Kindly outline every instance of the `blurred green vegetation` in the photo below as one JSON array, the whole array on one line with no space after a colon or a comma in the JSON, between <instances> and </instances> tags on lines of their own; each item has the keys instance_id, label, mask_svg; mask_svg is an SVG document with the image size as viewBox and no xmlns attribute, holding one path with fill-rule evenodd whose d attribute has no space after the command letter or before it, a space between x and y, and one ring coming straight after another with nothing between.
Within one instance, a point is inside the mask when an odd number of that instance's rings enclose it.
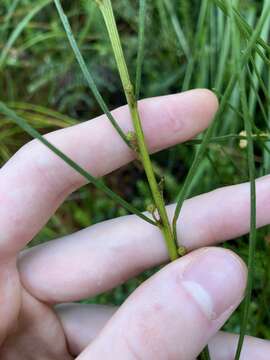
<instances>
[{"instance_id":1,"label":"blurred green vegetation","mask_svg":"<svg viewBox=\"0 0 270 360\"><path fill-rule=\"evenodd\" d=\"M52 1L22 0L2 0L0 4L0 79L1 99L43 133L84 121L100 114L100 110L89 91L72 53ZM141 98L173 93L192 88L205 87L214 90L220 98L230 78L236 69L232 47L231 21L216 5L224 1L202 0L148 0L146 23L146 41L141 94ZM125 103L112 52L102 19L94 0L62 1L83 55L108 105L112 109ZM91 186L87 185L69 197L31 244L33 245L65 235L101 221L126 214L123 210ZM209 191L222 186L248 181L247 152L239 147L239 139L209 144L206 156L194 181L191 196ZM265 227L258 232L258 245L256 253L255 287L253 295L252 310L249 333L266 338L270 338L270 318L267 301L270 295L269 272L270 268L269 228ZM266 93L270 87L270 72L267 64L254 52L245 72L250 114L257 132L268 132L270 121L270 101ZM165 196L168 203L174 201L196 151L196 145L183 144L153 156L156 171L165 177ZM138 165L130 164L103 179L112 189L143 210L151 199L142 170ZM113 2L123 46L131 74L135 78L138 31L138 1L116 0ZM240 106L238 85L236 86L225 110L215 129L215 136L240 133L244 126ZM0 116L0 164L4 163L29 138L6 118ZM141 282L156 270L151 270L112 291L87 301L120 304ZM270 1L246 1L233 1L246 21L254 28L263 6ZM256 142L256 176L269 174L270 162L267 143ZM246 260L248 253L248 238L244 236L224 245L233 249ZM225 327L234 331L239 331L239 310ZM264 25L260 36L269 41L270 17ZM246 44L245 34L241 34L243 50Z\"/></svg>"}]
</instances>

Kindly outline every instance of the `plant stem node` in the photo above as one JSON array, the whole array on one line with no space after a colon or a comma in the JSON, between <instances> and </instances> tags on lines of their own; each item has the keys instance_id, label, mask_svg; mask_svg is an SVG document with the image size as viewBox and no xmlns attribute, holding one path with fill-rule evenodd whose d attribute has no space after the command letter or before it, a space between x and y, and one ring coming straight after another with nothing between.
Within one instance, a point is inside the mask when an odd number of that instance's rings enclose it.
<instances>
[{"instance_id":1,"label":"plant stem node","mask_svg":"<svg viewBox=\"0 0 270 360\"><path fill-rule=\"evenodd\" d=\"M187 250L184 246L180 246L177 251L179 256L181 257L187 254Z\"/></svg>"},{"instance_id":2,"label":"plant stem node","mask_svg":"<svg viewBox=\"0 0 270 360\"><path fill-rule=\"evenodd\" d=\"M126 136L128 141L129 141L131 148L137 153L139 153L139 148L137 136L135 132L133 131L129 131Z\"/></svg>"}]
</instances>

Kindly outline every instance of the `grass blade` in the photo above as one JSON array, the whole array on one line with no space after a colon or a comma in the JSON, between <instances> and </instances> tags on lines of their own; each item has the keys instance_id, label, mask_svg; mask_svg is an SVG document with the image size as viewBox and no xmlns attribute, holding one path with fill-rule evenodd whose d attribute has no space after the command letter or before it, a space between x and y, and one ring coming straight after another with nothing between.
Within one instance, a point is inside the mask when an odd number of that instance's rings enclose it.
<instances>
[{"instance_id":1,"label":"grass blade","mask_svg":"<svg viewBox=\"0 0 270 360\"><path fill-rule=\"evenodd\" d=\"M188 59L188 62L184 78L182 87L182 91L185 91L189 89L192 78L194 71L195 65L201 51L201 47L202 39L205 35L205 30L204 25L207 18L208 6L208 0L202 0L201 3L196 31L194 35L194 49L192 53L190 55Z\"/></svg>"},{"instance_id":2,"label":"grass blade","mask_svg":"<svg viewBox=\"0 0 270 360\"><path fill-rule=\"evenodd\" d=\"M183 186L179 194L178 200L175 211L173 221L173 226L174 236L177 236L176 224L184 201L190 190L190 185L196 172L199 165L204 155L213 132L216 121L224 111L226 107L227 102L233 90L238 77L238 71L232 75L230 82L227 87L214 120L211 126L207 130L204 136L204 138L198 151L195 156L194 160L190 168ZM269 14L270 6L266 6L259 19L256 27L242 56L241 65L241 69L246 65L248 60L251 55L253 49L256 44L261 32L261 30Z\"/></svg>"},{"instance_id":3,"label":"grass blade","mask_svg":"<svg viewBox=\"0 0 270 360\"><path fill-rule=\"evenodd\" d=\"M10 6L6 15L4 18L3 23L3 25L0 30L1 36L4 38L5 33L8 28L10 21L18 5L20 0L14 0Z\"/></svg>"},{"instance_id":4,"label":"grass blade","mask_svg":"<svg viewBox=\"0 0 270 360\"><path fill-rule=\"evenodd\" d=\"M44 0L46 1L42 1L36 6L24 17L11 34L2 51L0 57L0 70L2 69L5 64L8 54L13 45L22 32L28 24L33 17L46 6L52 2L52 0Z\"/></svg>"},{"instance_id":5,"label":"grass blade","mask_svg":"<svg viewBox=\"0 0 270 360\"><path fill-rule=\"evenodd\" d=\"M255 67L253 71L252 76L256 91L257 90L258 92L259 83L262 81L261 76L264 67L264 63L261 57L259 57L256 53L254 56L254 64L253 66ZM254 115L256 103L256 95L252 89L249 95L249 105L250 115ZM267 39L268 37L269 32L270 28L270 21L266 21L264 27L263 27L261 36L263 39ZM264 2L264 6L269 5L270 1L268 0Z\"/></svg>"},{"instance_id":6,"label":"grass blade","mask_svg":"<svg viewBox=\"0 0 270 360\"><path fill-rule=\"evenodd\" d=\"M184 33L177 17L173 8L172 2L169 0L164 0L165 4L166 7L170 17L174 30L180 45L187 59L189 59L190 55L190 50Z\"/></svg>"},{"instance_id":7,"label":"grass blade","mask_svg":"<svg viewBox=\"0 0 270 360\"><path fill-rule=\"evenodd\" d=\"M252 28L245 20L241 14L239 13L235 7L233 7L233 11L231 15L229 11L226 2L225 2L221 0L213 0L216 4L226 15L231 17L234 15L236 18L236 22L241 32L248 38L252 36L254 30ZM270 46L263 40L261 36L259 36L256 42L257 43L263 47L268 53L269 55L270 51ZM264 55L260 50L258 46L256 44L255 49L257 52L264 60L267 59Z\"/></svg>"}]
</instances>

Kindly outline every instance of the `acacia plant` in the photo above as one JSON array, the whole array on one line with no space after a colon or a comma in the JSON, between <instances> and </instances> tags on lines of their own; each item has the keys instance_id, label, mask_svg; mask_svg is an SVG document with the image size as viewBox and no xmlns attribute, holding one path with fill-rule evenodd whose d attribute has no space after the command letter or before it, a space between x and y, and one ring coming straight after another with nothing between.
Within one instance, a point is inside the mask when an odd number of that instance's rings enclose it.
<instances>
[{"instance_id":1,"label":"acacia plant","mask_svg":"<svg viewBox=\"0 0 270 360\"><path fill-rule=\"evenodd\" d=\"M243 307L240 337L235 360L239 360L248 322L253 284L256 237L256 203L254 142L262 144L265 154L269 153L267 142L269 138L267 132L262 132L255 124L252 118L250 104L258 103L267 123L267 115L257 90L259 86L269 103L269 97L261 75L262 65L270 66L270 47L261 35L268 25L267 19L270 11L270 1L265 1L258 21L254 30L241 14L238 9L237 1L225 0L202 0L194 43L194 50L189 47L189 42L174 12L173 4L170 0L158 1L160 7L170 15L173 30L187 60L187 65L183 82L182 89L188 89L200 58L196 50L201 45L204 34L204 25L209 14L209 7L215 5L226 21L226 31L224 45L218 66L218 76L214 87L220 99L220 106L213 122L202 138L195 139L189 143L198 145L194 158L183 185L179 190L174 216L171 222L166 211L163 193L164 179L157 174L152 163L144 136L138 106L138 101L141 91L142 76L145 42L145 30L147 7L147 0L140 0L138 48L135 81L132 81L122 46L115 18L111 0L88 0L89 3L95 1L102 14L111 44L112 49L133 124L133 131L126 133L122 130L109 110L81 53L67 17L59 0L53 0L73 52L87 84L100 107L125 143L135 154L136 159L142 164L152 197L151 204L146 208L147 212L142 212L110 189L100 180L93 176L52 144L35 129L21 116L3 102L0 102L0 112L33 137L39 140L46 146L87 180L124 208L130 213L135 214L152 225L158 227L163 235L171 261L185 254L186 249L180 245L182 240L177 238L176 226L184 200L188 197L201 169L205 164L204 159L211 144L217 144L228 141L243 140L247 153L250 184L251 213L248 264L249 271L247 291ZM243 121L243 133L228 133L228 126L226 122L220 123L220 119L228 109L232 113L236 113ZM25 25L35 13L49 2L45 1L29 15L13 35L0 57L0 68L4 65L9 50ZM229 38L232 38L234 69L225 87L223 79L226 66L226 58L229 52ZM248 100L246 79L250 79L253 91ZM206 348L200 358L209 359L209 353ZM219 126L222 130L218 131Z\"/></svg>"}]
</instances>

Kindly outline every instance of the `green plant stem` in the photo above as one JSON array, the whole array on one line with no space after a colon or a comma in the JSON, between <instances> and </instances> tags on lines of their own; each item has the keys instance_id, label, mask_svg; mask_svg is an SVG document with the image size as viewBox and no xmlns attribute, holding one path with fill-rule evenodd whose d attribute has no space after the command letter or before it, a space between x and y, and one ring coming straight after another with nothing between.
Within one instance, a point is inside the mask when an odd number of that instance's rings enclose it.
<instances>
[{"instance_id":1,"label":"green plant stem","mask_svg":"<svg viewBox=\"0 0 270 360\"><path fill-rule=\"evenodd\" d=\"M225 92L221 103L216 115L213 123L207 130L201 144L199 149L196 153L195 157L191 166L188 173L183 186L179 194L174 216L173 221L173 228L174 236L177 237L177 223L180 212L185 199L189 195L190 187L192 181L195 176L197 169L204 156L205 152L207 148L213 132L214 128L215 121L225 109L227 101L234 87L236 80L236 76L233 75Z\"/></svg>"},{"instance_id":2,"label":"green plant stem","mask_svg":"<svg viewBox=\"0 0 270 360\"><path fill-rule=\"evenodd\" d=\"M253 139L251 133L251 120L249 116L248 109L248 104L246 94L244 89L241 97L244 104L245 109L245 128L248 136L248 145L247 149L248 153L248 162L250 185L250 200L251 204L250 221L249 249L248 262L248 276L246 294L243 307L242 319L241 323L240 334L237 348L235 358L235 360L239 360L247 328L250 310L250 306L252 294L254 278L254 264L255 260L256 240L256 196L255 173L255 165L253 143Z\"/></svg>"},{"instance_id":3,"label":"green plant stem","mask_svg":"<svg viewBox=\"0 0 270 360\"><path fill-rule=\"evenodd\" d=\"M100 180L91 175L90 173L81 167L75 162L56 147L52 144L36 130L26 122L23 118L19 116L2 102L0 100L0 111L4 114L32 137L39 140L43 144L52 151L66 163L81 175L89 182L96 186L100 190L106 194L113 200L117 203L125 208L129 212L135 214L144 220L153 225L158 225L153 220L146 216L137 209L116 194L110 189Z\"/></svg>"},{"instance_id":4,"label":"green plant stem","mask_svg":"<svg viewBox=\"0 0 270 360\"><path fill-rule=\"evenodd\" d=\"M209 143L216 143L225 142L231 140L246 140L249 138L248 137L244 135L234 134L228 134L223 136L211 137L211 140L210 138ZM270 133L261 133L259 134L252 134L253 141L259 141L266 142L270 141ZM197 145L202 143L204 141L201 139L194 139L186 142L184 143L187 145Z\"/></svg>"},{"instance_id":5,"label":"green plant stem","mask_svg":"<svg viewBox=\"0 0 270 360\"><path fill-rule=\"evenodd\" d=\"M246 334L249 317L253 286L254 278L254 273L256 242L256 194L255 171L255 164L254 149L252 131L253 123L250 115L246 91L245 73L245 69L242 69L240 54L241 44L239 34L237 31L236 26L237 19L235 13L233 13L233 8L231 2L229 8L231 16L233 20L232 32L233 36L233 45L235 57L236 68L239 75L240 97L244 121L244 125L248 140L247 146L248 164L248 168L250 184L250 226L249 243L248 266L248 275L246 293L244 301L240 330L240 334L234 359L239 360L241 355L244 339ZM268 11L269 7L265 6L263 12L266 10Z\"/></svg>"},{"instance_id":6,"label":"green plant stem","mask_svg":"<svg viewBox=\"0 0 270 360\"><path fill-rule=\"evenodd\" d=\"M138 149L139 157L143 165L153 198L156 207L160 218L158 224L163 234L168 250L171 261L179 257L176 239L173 235L172 230L165 207L163 196L159 188L154 172L147 147L142 127L136 99L124 56L123 50L118 32L111 2L110 0L96 0L99 6L103 16L108 32L120 76L127 101L129 107L132 120L136 136L136 140Z\"/></svg>"}]
</instances>

